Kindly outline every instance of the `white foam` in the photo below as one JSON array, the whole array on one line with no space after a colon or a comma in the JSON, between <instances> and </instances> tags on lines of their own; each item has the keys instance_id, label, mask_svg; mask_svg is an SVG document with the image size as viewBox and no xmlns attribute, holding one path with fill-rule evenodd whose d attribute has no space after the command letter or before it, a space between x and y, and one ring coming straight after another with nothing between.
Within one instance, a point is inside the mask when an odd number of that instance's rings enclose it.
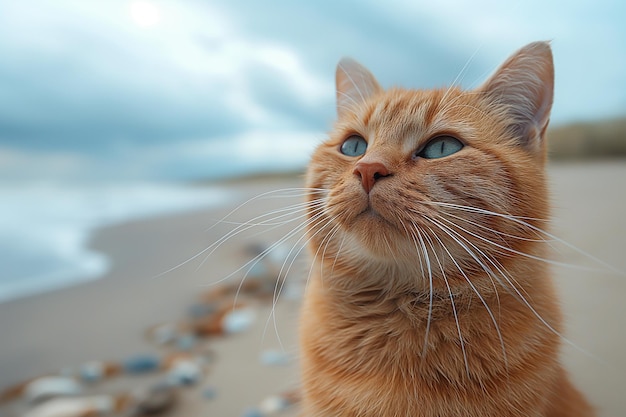
<instances>
[{"instance_id":1,"label":"white foam","mask_svg":"<svg viewBox=\"0 0 626 417\"><path fill-rule=\"evenodd\" d=\"M0 184L0 301L6 300L53 289L100 277L108 270L109 262L104 255L87 249L86 245L92 231L97 228L128 220L219 205L235 197L226 190L216 187L189 187L146 183L73 185L44 183L27 184Z\"/></svg>"}]
</instances>

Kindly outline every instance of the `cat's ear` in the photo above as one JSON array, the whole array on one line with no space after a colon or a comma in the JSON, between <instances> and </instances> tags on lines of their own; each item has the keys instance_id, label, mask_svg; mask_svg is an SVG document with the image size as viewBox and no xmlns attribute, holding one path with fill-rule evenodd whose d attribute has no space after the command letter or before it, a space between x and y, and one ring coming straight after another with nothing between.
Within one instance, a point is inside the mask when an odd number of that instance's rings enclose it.
<instances>
[{"instance_id":1,"label":"cat's ear","mask_svg":"<svg viewBox=\"0 0 626 417\"><path fill-rule=\"evenodd\" d=\"M348 58L344 58L337 64L336 78L337 112L340 117L346 113L351 111L352 108L361 104L371 96L382 90L375 78L367 69L353 59Z\"/></svg>"},{"instance_id":2,"label":"cat's ear","mask_svg":"<svg viewBox=\"0 0 626 417\"><path fill-rule=\"evenodd\" d=\"M522 48L506 60L495 73L479 90L485 94L494 105L504 110L510 123L509 127L521 145L530 151L536 153L545 153L544 135L549 121L553 99L554 81L554 72L552 52L548 42L534 42Z\"/></svg>"}]
</instances>

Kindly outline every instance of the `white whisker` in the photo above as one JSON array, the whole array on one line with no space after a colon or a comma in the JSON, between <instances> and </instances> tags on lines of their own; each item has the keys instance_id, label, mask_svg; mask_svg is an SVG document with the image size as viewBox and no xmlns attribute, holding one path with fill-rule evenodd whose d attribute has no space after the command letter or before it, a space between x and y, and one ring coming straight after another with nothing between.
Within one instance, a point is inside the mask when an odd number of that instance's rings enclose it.
<instances>
[{"instance_id":1,"label":"white whisker","mask_svg":"<svg viewBox=\"0 0 626 417\"><path fill-rule=\"evenodd\" d=\"M274 225L275 218L271 218L266 221L259 223L243 223L220 238L201 253L205 253L207 250L211 250L206 254L204 259L196 269L197 272L204 264L209 257L224 243L230 239L255 227L262 226L272 226L270 230L301 219L308 216L306 212L306 207L298 211L303 211L303 214L296 217L293 217L283 222ZM310 210L314 212L324 208L317 204ZM259 219L257 218L265 217L265 214L252 219L253 222ZM278 216L283 217L284 215ZM290 214L295 214L295 212Z\"/></svg>"},{"instance_id":2,"label":"white whisker","mask_svg":"<svg viewBox=\"0 0 626 417\"><path fill-rule=\"evenodd\" d=\"M476 250L489 262L497 269L500 275L491 275L504 285L502 286L513 291L516 298L522 302L527 307L528 307L535 317L552 332L572 347L588 356L599 360L597 357L570 340L558 331L541 316L522 293L518 287L519 284L515 285L512 275L504 272L501 268L502 267L497 265L495 261L485 254L471 242L466 238L443 224L438 223L443 227L471 246ZM499 278L499 277L503 278L509 285L505 285ZM451 223L454 226L459 227L457 224ZM430 219L435 223L434 219Z\"/></svg>"},{"instance_id":3,"label":"white whisker","mask_svg":"<svg viewBox=\"0 0 626 417\"><path fill-rule=\"evenodd\" d=\"M239 224L238 227L230 231L220 238L215 242L184 261L152 277L154 279L164 276L184 266L206 254L205 259L213 253L220 245L241 232L253 227L261 225L265 226L272 222L276 221L276 219L267 220L256 224L250 222L256 222L273 214L266 213L256 217L248 222ZM321 191L320 189L308 188L293 188L291 189L283 189L266 192L249 199L232 210L220 220L206 230L209 231L217 225L226 222L229 217L246 205L256 200L279 192L308 190L315 191ZM317 199L307 204L318 204L322 199ZM306 205L302 205L302 211L307 209ZM286 220L285 224L290 222ZM203 259L202 263L206 262Z\"/></svg>"},{"instance_id":4,"label":"white whisker","mask_svg":"<svg viewBox=\"0 0 626 417\"><path fill-rule=\"evenodd\" d=\"M278 333L275 310L279 298L290 270L299 254L314 237L328 227L332 223L333 219L330 220L326 220L324 225L311 236L307 238L306 235L301 236L294 244L285 259L278 274L275 286L270 316L266 324L263 334L264 336L270 319L272 318L277 338L282 349L282 342ZM323 213L321 212L315 216L304 224L299 227L303 226L307 228L322 218ZM295 249L301 241L305 238L307 239L293 255ZM286 264L291 259L289 266L285 269ZM334 226L332 230L339 226ZM328 235L323 238L326 239Z\"/></svg>"},{"instance_id":5,"label":"white whisker","mask_svg":"<svg viewBox=\"0 0 626 417\"><path fill-rule=\"evenodd\" d=\"M595 271L595 269L578 266L565 263L523 252L507 246L502 245L487 238L481 235L471 231L467 229L463 229L464 232L482 241L498 248L506 252L522 256L531 259L543 262L549 264L557 266L587 270ZM441 220L458 227L458 225L450 220L443 217L441 217Z\"/></svg>"},{"instance_id":6,"label":"white whisker","mask_svg":"<svg viewBox=\"0 0 626 417\"><path fill-rule=\"evenodd\" d=\"M462 275L468 284L481 301L491 319L499 338L505 366L508 370L508 363L504 341L498 324L490 308L484 298L461 267L448 249L436 234L435 237L446 252L458 270ZM433 219L430 219L432 223L449 236L475 259L477 260L476 255L444 227ZM497 298L497 289L494 284L495 293ZM498 299L498 306L499 304L499 297Z\"/></svg>"},{"instance_id":7,"label":"white whisker","mask_svg":"<svg viewBox=\"0 0 626 417\"><path fill-rule=\"evenodd\" d=\"M425 328L424 345L422 355L423 357L426 353L426 351L428 344L428 338L431 324L432 320L433 306L433 277L432 268L429 255L423 238L422 233L419 228L415 228L418 235L419 241L422 248L422 252L424 253L425 261L428 273L429 285L429 305L427 321L426 330Z\"/></svg>"},{"instance_id":8,"label":"white whisker","mask_svg":"<svg viewBox=\"0 0 626 417\"><path fill-rule=\"evenodd\" d=\"M320 213L322 209L318 208L318 212L316 215L295 227L259 254L231 273L217 282L222 282L228 279L243 269L248 268L243 280L245 280L246 277L254 267L256 265L269 253L294 236L305 230L308 226L317 220L321 214Z\"/></svg>"},{"instance_id":9,"label":"white whisker","mask_svg":"<svg viewBox=\"0 0 626 417\"><path fill-rule=\"evenodd\" d=\"M450 300L459 338L460 345L462 352L466 369L467 377L470 378L469 362L467 357L467 353L465 347L465 342L463 338L457 311L456 306L454 301L454 297L442 263L437 254L432 241L426 233L424 236L432 250L436 261L442 274L443 279L448 291ZM428 228L431 232L434 236L432 229Z\"/></svg>"},{"instance_id":10,"label":"white whisker","mask_svg":"<svg viewBox=\"0 0 626 417\"><path fill-rule=\"evenodd\" d=\"M479 208L448 203L436 202L431 202L426 204L428 204L481 214L503 218L514 222L520 225L532 230L540 235L544 235L553 241L557 242L592 260L607 269L620 275L626 275L626 272L617 269L609 264L562 239L538 227L531 224L524 220L543 221L547 220L504 214L495 212ZM594 272L599 270L596 268L590 268L551 260L537 257L512 250L511 249L502 247L502 248L511 252L562 267L572 268ZM493 244L497 246L494 242L488 242Z\"/></svg>"}]
</instances>

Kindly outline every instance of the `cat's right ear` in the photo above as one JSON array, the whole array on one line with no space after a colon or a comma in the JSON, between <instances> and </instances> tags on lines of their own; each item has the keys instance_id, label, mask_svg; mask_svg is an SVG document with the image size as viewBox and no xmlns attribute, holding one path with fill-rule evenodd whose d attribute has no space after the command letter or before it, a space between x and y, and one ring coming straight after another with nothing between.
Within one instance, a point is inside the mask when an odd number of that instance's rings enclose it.
<instances>
[{"instance_id":1,"label":"cat's right ear","mask_svg":"<svg viewBox=\"0 0 626 417\"><path fill-rule=\"evenodd\" d=\"M344 58L337 64L336 75L337 112L340 118L349 112L352 112L354 107L359 106L371 96L382 90L375 78L367 69L353 59L348 58Z\"/></svg>"}]
</instances>

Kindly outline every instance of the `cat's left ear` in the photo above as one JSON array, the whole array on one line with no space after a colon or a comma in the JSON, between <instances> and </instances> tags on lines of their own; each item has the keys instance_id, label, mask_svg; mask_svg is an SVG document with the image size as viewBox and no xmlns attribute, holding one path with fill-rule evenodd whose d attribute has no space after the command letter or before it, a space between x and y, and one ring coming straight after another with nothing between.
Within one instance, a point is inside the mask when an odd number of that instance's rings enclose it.
<instances>
[{"instance_id":1,"label":"cat's left ear","mask_svg":"<svg viewBox=\"0 0 626 417\"><path fill-rule=\"evenodd\" d=\"M375 78L367 69L353 59L348 58L344 58L337 64L336 76L337 111L340 118L352 110L351 109L365 102L368 98L382 90Z\"/></svg>"},{"instance_id":2,"label":"cat's left ear","mask_svg":"<svg viewBox=\"0 0 626 417\"><path fill-rule=\"evenodd\" d=\"M503 108L510 123L509 127L521 145L533 153L543 154L545 150L544 136L549 120L553 100L554 80L554 70L552 52L548 42L534 42L522 48L506 60L495 73L479 90L484 93L495 106Z\"/></svg>"}]
</instances>

